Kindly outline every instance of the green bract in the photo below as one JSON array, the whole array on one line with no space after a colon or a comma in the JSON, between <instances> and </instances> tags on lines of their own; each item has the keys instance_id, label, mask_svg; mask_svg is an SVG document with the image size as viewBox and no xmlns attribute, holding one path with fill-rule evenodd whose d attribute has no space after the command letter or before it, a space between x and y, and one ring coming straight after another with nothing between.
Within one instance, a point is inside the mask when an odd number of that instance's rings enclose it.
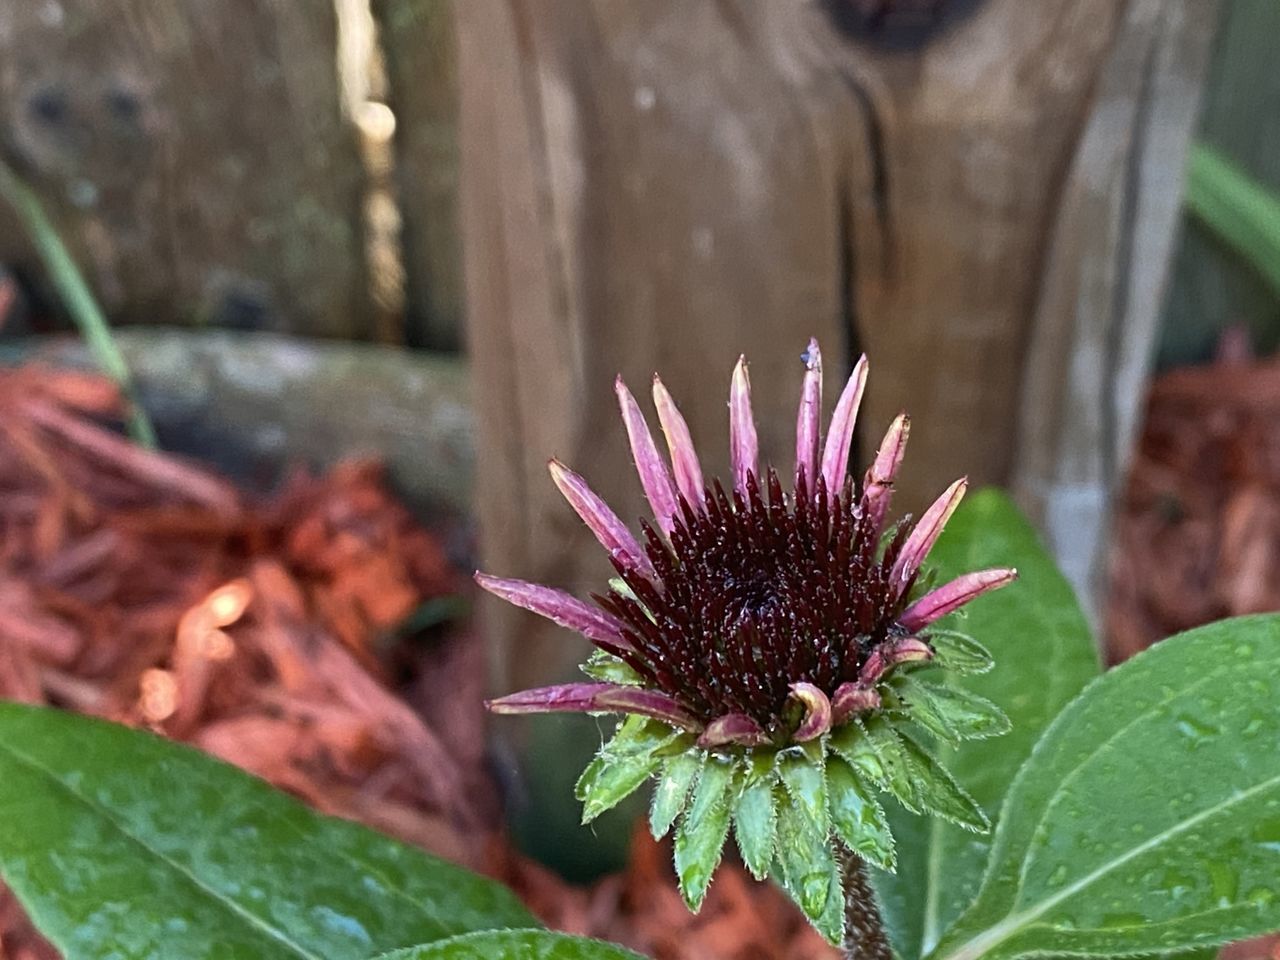
<instances>
[{"instance_id":1,"label":"green bract","mask_svg":"<svg viewBox=\"0 0 1280 960\"><path fill-rule=\"evenodd\" d=\"M896 672L878 687L884 707L855 717L812 742L787 746L699 748L695 737L660 721L638 716L625 717L579 780L577 790L586 823L621 802L651 778L655 780L650 817L651 832L658 839L674 829L676 868L682 895L691 909L699 909L732 827L742 859L757 878L775 877L828 939L837 943L843 932L842 892L836 862L841 846L885 871L895 869L895 843L879 798L886 793L911 812L941 817L970 832L985 833L990 826L985 813L936 759L930 741L952 742L994 736L1010 729L1006 715L989 700L942 684L944 657ZM991 659L976 641L950 632L942 649L960 651L950 662L962 671L986 670Z\"/></svg>"}]
</instances>

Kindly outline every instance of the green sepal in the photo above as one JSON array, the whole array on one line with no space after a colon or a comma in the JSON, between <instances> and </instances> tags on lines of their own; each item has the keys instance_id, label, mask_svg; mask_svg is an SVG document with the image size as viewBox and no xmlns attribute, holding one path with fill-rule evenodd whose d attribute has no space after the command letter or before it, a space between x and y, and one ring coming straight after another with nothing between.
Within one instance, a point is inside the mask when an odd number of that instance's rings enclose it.
<instances>
[{"instance_id":1,"label":"green sepal","mask_svg":"<svg viewBox=\"0 0 1280 960\"><path fill-rule=\"evenodd\" d=\"M984 811L927 750L907 733L899 734L901 751L899 755L912 788L912 798L918 807L940 816L971 832L982 834L989 832L991 823Z\"/></svg>"},{"instance_id":2,"label":"green sepal","mask_svg":"<svg viewBox=\"0 0 1280 960\"><path fill-rule=\"evenodd\" d=\"M846 917L843 883L839 864L833 859L831 866L831 874L829 882L830 891L825 908L821 915L811 919L818 932L833 946L842 947L844 938Z\"/></svg>"},{"instance_id":3,"label":"green sepal","mask_svg":"<svg viewBox=\"0 0 1280 960\"><path fill-rule=\"evenodd\" d=\"M733 819L736 841L745 865L756 879L761 880L767 877L774 855L776 840L777 811L774 799L774 787L777 782L774 753L767 751L756 751L746 759L747 767L743 788L736 802Z\"/></svg>"},{"instance_id":4,"label":"green sepal","mask_svg":"<svg viewBox=\"0 0 1280 960\"><path fill-rule=\"evenodd\" d=\"M587 823L618 804L637 789L657 770L663 759L662 749L677 740L678 734L673 728L659 721L632 714L622 721L615 734L586 768L576 784L574 795L583 802L582 823Z\"/></svg>"},{"instance_id":5,"label":"green sepal","mask_svg":"<svg viewBox=\"0 0 1280 960\"><path fill-rule=\"evenodd\" d=\"M680 822L674 845L674 860L681 894L690 910L696 912L700 907L723 850L735 798L733 793L736 765L732 759L709 753L703 760L691 803Z\"/></svg>"},{"instance_id":6,"label":"green sepal","mask_svg":"<svg viewBox=\"0 0 1280 960\"><path fill-rule=\"evenodd\" d=\"M777 834L775 878L811 921L817 924L825 912L829 901L834 896L838 896L839 886L832 887L832 869L834 858L829 835L819 833L813 821L790 802L784 787L778 785L777 790Z\"/></svg>"},{"instance_id":7,"label":"green sepal","mask_svg":"<svg viewBox=\"0 0 1280 960\"><path fill-rule=\"evenodd\" d=\"M912 768L901 739L888 720L878 715L865 719L864 725L869 743L881 765L882 773L876 784L891 794L905 807L913 813L923 813L923 805L918 795L918 790L911 774ZM855 770L863 771L855 765Z\"/></svg>"},{"instance_id":8,"label":"green sepal","mask_svg":"<svg viewBox=\"0 0 1280 960\"><path fill-rule=\"evenodd\" d=\"M987 699L957 688L927 682L909 674L899 674L890 681L890 696L905 716L942 740L953 744L972 739L983 739L1005 734L1012 728L1009 719L1000 708Z\"/></svg>"},{"instance_id":9,"label":"green sepal","mask_svg":"<svg viewBox=\"0 0 1280 960\"><path fill-rule=\"evenodd\" d=\"M779 800L777 832L777 857L784 884L808 917L816 923L823 914L831 891L831 867L834 862L830 833L824 749L820 742L814 741L782 752L778 759L778 774L785 793Z\"/></svg>"},{"instance_id":10,"label":"green sepal","mask_svg":"<svg viewBox=\"0 0 1280 960\"><path fill-rule=\"evenodd\" d=\"M973 675L986 673L994 667L994 659L988 650L976 640L966 634L952 630L931 628L925 637L935 651L935 658L930 662L960 674Z\"/></svg>"},{"instance_id":11,"label":"green sepal","mask_svg":"<svg viewBox=\"0 0 1280 960\"><path fill-rule=\"evenodd\" d=\"M649 620L654 620L653 615L625 581L620 578L616 577L608 581L613 592L622 597L633 601L644 613Z\"/></svg>"},{"instance_id":12,"label":"green sepal","mask_svg":"<svg viewBox=\"0 0 1280 960\"><path fill-rule=\"evenodd\" d=\"M853 769L863 778L887 790L888 773L872 743L870 735L862 719L854 719L831 733L828 741L831 749L850 764Z\"/></svg>"},{"instance_id":13,"label":"green sepal","mask_svg":"<svg viewBox=\"0 0 1280 960\"><path fill-rule=\"evenodd\" d=\"M692 784L701 766L702 758L700 753L687 751L666 760L654 791L650 813L650 828L654 839L660 839L666 835L686 805Z\"/></svg>"},{"instance_id":14,"label":"green sepal","mask_svg":"<svg viewBox=\"0 0 1280 960\"><path fill-rule=\"evenodd\" d=\"M603 650L595 649L584 664L580 664L580 670L592 679L624 686L642 686L645 679L633 668L618 657Z\"/></svg>"},{"instance_id":15,"label":"green sepal","mask_svg":"<svg viewBox=\"0 0 1280 960\"><path fill-rule=\"evenodd\" d=\"M838 755L832 755L827 760L827 790L831 821L834 831L848 848L864 860L879 868L893 872L897 864L894 840L883 809L873 795L872 788L861 780L848 762Z\"/></svg>"}]
</instances>

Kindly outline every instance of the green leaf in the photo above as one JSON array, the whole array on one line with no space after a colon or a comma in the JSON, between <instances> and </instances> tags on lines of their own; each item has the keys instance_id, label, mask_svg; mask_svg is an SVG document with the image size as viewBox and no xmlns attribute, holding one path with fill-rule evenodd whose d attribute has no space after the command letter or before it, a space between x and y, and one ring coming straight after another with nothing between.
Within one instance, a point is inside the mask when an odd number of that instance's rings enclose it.
<instances>
[{"instance_id":1,"label":"green leaf","mask_svg":"<svg viewBox=\"0 0 1280 960\"><path fill-rule=\"evenodd\" d=\"M900 758L905 763L913 790L913 799L919 807L942 817L971 832L986 833L990 828L990 820L974 800L934 758L927 750L908 734L900 734L902 750Z\"/></svg>"},{"instance_id":2,"label":"green leaf","mask_svg":"<svg viewBox=\"0 0 1280 960\"><path fill-rule=\"evenodd\" d=\"M883 773L879 785L893 795L905 808L914 813L922 812L921 801L913 773L913 765L901 739L895 729L883 716L874 715L864 720L864 725L870 745L880 763Z\"/></svg>"},{"instance_id":3,"label":"green leaf","mask_svg":"<svg viewBox=\"0 0 1280 960\"><path fill-rule=\"evenodd\" d=\"M993 820L1011 780L1048 723L1100 671L1096 647L1069 585L1055 567L1030 526L1004 494L990 489L971 494L952 519L929 559L943 581L982 567L1016 566L1020 581L979 599L928 632L941 661L951 668L921 674L989 699L1011 719L1011 731L1005 736L938 750L938 759ZM913 960L933 946L941 932L975 896L987 857L988 841L935 817L920 819L892 809L888 812L898 849L897 874L876 873L874 879L900 960ZM986 661L983 646L994 654L995 669L977 676Z\"/></svg>"},{"instance_id":4,"label":"green leaf","mask_svg":"<svg viewBox=\"0 0 1280 960\"><path fill-rule=\"evenodd\" d=\"M862 719L856 719L831 732L829 739L830 748L848 762L859 775L885 789L889 774L872 744L872 740Z\"/></svg>"},{"instance_id":5,"label":"green leaf","mask_svg":"<svg viewBox=\"0 0 1280 960\"><path fill-rule=\"evenodd\" d=\"M1002 735L1010 731L1009 718L991 701L958 688L929 682L909 673L900 673L891 680L889 686L903 713L940 739L952 743L973 739L983 739Z\"/></svg>"},{"instance_id":6,"label":"green leaf","mask_svg":"<svg viewBox=\"0 0 1280 960\"><path fill-rule=\"evenodd\" d=\"M632 714L621 722L615 735L585 769L575 788L576 797L583 802L582 823L587 823L618 804L642 785L657 769L663 761L662 749L677 739L677 732L665 723Z\"/></svg>"},{"instance_id":7,"label":"green leaf","mask_svg":"<svg viewBox=\"0 0 1280 960\"><path fill-rule=\"evenodd\" d=\"M703 763L693 799L680 824L675 841L674 860L682 896L692 912L698 910L720 859L727 834L734 800L732 789L736 764L730 759L709 753Z\"/></svg>"},{"instance_id":8,"label":"green leaf","mask_svg":"<svg viewBox=\"0 0 1280 960\"><path fill-rule=\"evenodd\" d=\"M954 630L931 627L928 631L929 640L935 651L934 664L959 674L965 675L982 674L991 670L994 666L994 658L984 646L968 635Z\"/></svg>"},{"instance_id":9,"label":"green leaf","mask_svg":"<svg viewBox=\"0 0 1280 960\"><path fill-rule=\"evenodd\" d=\"M543 931L515 930L494 930L470 934L381 955L375 960L645 960L641 956L619 946L598 941Z\"/></svg>"},{"instance_id":10,"label":"green leaf","mask_svg":"<svg viewBox=\"0 0 1280 960\"><path fill-rule=\"evenodd\" d=\"M1280 749L1280 616L1269 615L1226 620L1167 640L1099 678L1053 723L1009 790L993 846L990 866L975 904L942 939L932 956L949 960L1068 954L1109 955L1170 952L1245 938L1280 928Z\"/></svg>"},{"instance_id":11,"label":"green leaf","mask_svg":"<svg viewBox=\"0 0 1280 960\"><path fill-rule=\"evenodd\" d=\"M644 681L640 674L618 657L599 649L595 649L584 664L579 667L583 673L595 680L627 686L641 686Z\"/></svg>"},{"instance_id":12,"label":"green leaf","mask_svg":"<svg viewBox=\"0 0 1280 960\"><path fill-rule=\"evenodd\" d=\"M660 839L667 833L685 807L692 784L701 766L701 756L689 750L666 761L654 791L650 815L651 833L655 839Z\"/></svg>"},{"instance_id":13,"label":"green leaf","mask_svg":"<svg viewBox=\"0 0 1280 960\"><path fill-rule=\"evenodd\" d=\"M778 800L778 842L776 851L782 882L809 918L816 922L824 913L831 890L833 855L831 842L823 746L815 741L802 747L787 749L778 757L778 774L786 796Z\"/></svg>"},{"instance_id":14,"label":"green leaf","mask_svg":"<svg viewBox=\"0 0 1280 960\"><path fill-rule=\"evenodd\" d=\"M495 926L536 926L536 922L503 887L351 823L319 815L255 778L189 748L135 730L64 712L0 703L0 873L42 931L69 960L115 960L122 957L189 960L235 957L343 960Z\"/></svg>"},{"instance_id":15,"label":"green leaf","mask_svg":"<svg viewBox=\"0 0 1280 960\"><path fill-rule=\"evenodd\" d=\"M1276 294L1280 296L1280 197L1249 177L1218 152L1202 145L1192 148L1185 199L1189 210L1258 271Z\"/></svg>"},{"instance_id":16,"label":"green leaf","mask_svg":"<svg viewBox=\"0 0 1280 960\"><path fill-rule=\"evenodd\" d=\"M774 789L776 781L775 758L772 754L757 752L748 759L749 767L743 789L738 798L734 813L734 830L738 846L744 862L754 877L764 879L774 858L776 835L777 812L774 800Z\"/></svg>"},{"instance_id":17,"label":"green leaf","mask_svg":"<svg viewBox=\"0 0 1280 960\"><path fill-rule=\"evenodd\" d=\"M830 756L827 761L827 788L831 822L837 834L846 846L864 860L882 869L893 870L895 861L894 842L884 811L873 795L872 788L862 782L849 764L839 756Z\"/></svg>"}]
</instances>

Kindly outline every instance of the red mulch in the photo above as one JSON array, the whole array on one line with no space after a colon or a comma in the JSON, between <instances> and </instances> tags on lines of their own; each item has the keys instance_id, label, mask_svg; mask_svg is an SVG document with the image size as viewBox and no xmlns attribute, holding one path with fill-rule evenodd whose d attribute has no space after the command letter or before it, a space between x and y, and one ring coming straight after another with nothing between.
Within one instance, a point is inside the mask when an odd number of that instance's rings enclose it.
<instances>
[{"instance_id":1,"label":"red mulch","mask_svg":"<svg viewBox=\"0 0 1280 960\"><path fill-rule=\"evenodd\" d=\"M690 917L673 889L669 851L638 831L629 870L587 889L574 888L516 854L502 840L498 794L484 764L483 653L477 638L462 631L412 644L397 629L422 603L466 588L435 540L390 493L376 464L348 462L321 476L297 472L272 497L253 500L199 465L137 449L104 424L120 418L120 400L112 386L96 376L28 367L0 371L0 697L62 706L149 729L191 743L261 776L325 812L356 819L511 883L540 917L556 928L622 942L660 960L815 960L834 956L774 887L752 883L739 866L723 867L699 916ZM0 888L0 960L46 960L58 955L30 929L13 899ZM411 679L396 693L395 679L408 673Z\"/></svg>"},{"instance_id":2,"label":"red mulch","mask_svg":"<svg viewBox=\"0 0 1280 960\"><path fill-rule=\"evenodd\" d=\"M1106 623L1111 658L1118 661L1173 633L1228 616L1280 609L1280 360L1253 361L1242 359L1172 371L1158 378L1150 391L1145 426L1118 508L1109 570L1109 602Z\"/></svg>"}]
</instances>

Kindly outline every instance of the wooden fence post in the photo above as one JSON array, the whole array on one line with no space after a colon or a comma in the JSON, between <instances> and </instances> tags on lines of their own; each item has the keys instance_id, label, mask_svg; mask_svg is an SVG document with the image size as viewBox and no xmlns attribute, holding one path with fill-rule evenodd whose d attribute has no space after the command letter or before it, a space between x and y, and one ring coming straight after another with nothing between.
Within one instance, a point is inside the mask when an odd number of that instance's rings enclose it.
<instances>
[{"instance_id":1,"label":"wooden fence post","mask_svg":"<svg viewBox=\"0 0 1280 960\"><path fill-rule=\"evenodd\" d=\"M366 337L372 331L361 235L362 172L353 130L341 113L336 62L336 17L331 0L154 3L150 0L25 0L0 5L0 141L7 156L39 190L111 317L118 320L251 327L329 336ZM0 261L39 270L9 210L0 205Z\"/></svg>"},{"instance_id":2,"label":"wooden fence post","mask_svg":"<svg viewBox=\"0 0 1280 960\"><path fill-rule=\"evenodd\" d=\"M461 242L458 235L457 68L452 10L448 0L372 0L388 74L388 98L398 120L395 144L397 193L402 221L401 236L405 266L405 341L414 348L457 349L462 335L463 281Z\"/></svg>"},{"instance_id":3,"label":"wooden fence post","mask_svg":"<svg viewBox=\"0 0 1280 960\"><path fill-rule=\"evenodd\" d=\"M961 471L979 482L1010 482L1055 532L1063 499L1086 489L1089 510L1101 515L1132 426L1174 224L1180 165L1205 69L1216 4L1205 0L990 0L918 50L887 50L842 32L829 4L596 0L457 3L461 88L462 224L478 413L478 491L486 568L574 589L599 586L606 566L546 478L545 459L553 454L580 468L626 518L640 514L640 502L613 407L610 380L620 370L639 391L656 368L672 388L714 470L725 468L725 386L737 352L750 355L764 450L785 464L800 372L797 353L808 334L823 337L833 381L860 347L873 359L861 455L900 408L914 415L903 500L917 506ZM487 610L503 689L550 681L579 658L582 644L496 604ZM1092 556L1097 533L1074 554Z\"/></svg>"}]
</instances>

